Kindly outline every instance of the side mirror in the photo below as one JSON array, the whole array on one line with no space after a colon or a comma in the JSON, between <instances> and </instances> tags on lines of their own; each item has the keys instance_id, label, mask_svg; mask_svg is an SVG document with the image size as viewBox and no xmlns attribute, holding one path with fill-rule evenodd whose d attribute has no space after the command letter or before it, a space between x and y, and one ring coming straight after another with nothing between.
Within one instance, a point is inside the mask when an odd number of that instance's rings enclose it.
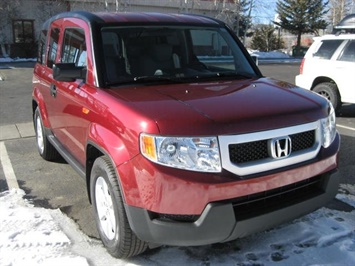
<instances>
[{"instance_id":1,"label":"side mirror","mask_svg":"<svg viewBox=\"0 0 355 266\"><path fill-rule=\"evenodd\" d=\"M81 66L77 66L76 67L74 63L57 63L53 65L53 78L58 81L71 82L75 81L77 79L81 79L85 80L86 76L86 68Z\"/></svg>"}]
</instances>

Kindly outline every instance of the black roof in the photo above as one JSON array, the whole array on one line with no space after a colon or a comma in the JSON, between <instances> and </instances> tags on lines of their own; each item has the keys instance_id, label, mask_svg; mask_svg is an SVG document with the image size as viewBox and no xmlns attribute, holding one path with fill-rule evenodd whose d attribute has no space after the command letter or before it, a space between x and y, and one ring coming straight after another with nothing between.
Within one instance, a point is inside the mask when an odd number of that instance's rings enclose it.
<instances>
[{"instance_id":1,"label":"black roof","mask_svg":"<svg viewBox=\"0 0 355 266\"><path fill-rule=\"evenodd\" d=\"M94 12L94 13L83 11L73 11L69 12L64 12L57 15L49 19L44 23L43 28L47 29L51 22L61 18L79 18L85 21L90 25L97 24L117 23L122 24L138 23L143 24L158 24L165 23L176 24L180 24L187 23L185 24L214 25L224 25L223 22L213 18L201 15L189 14L168 14L164 13L142 12L126 12L122 13L118 12Z\"/></svg>"}]
</instances>

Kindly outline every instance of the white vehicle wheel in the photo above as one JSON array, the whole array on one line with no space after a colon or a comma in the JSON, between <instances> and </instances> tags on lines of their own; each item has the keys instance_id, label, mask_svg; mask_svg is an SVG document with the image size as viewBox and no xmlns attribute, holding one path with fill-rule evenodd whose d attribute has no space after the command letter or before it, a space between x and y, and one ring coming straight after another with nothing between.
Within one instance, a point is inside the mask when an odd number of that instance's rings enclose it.
<instances>
[{"instance_id":1,"label":"white vehicle wheel","mask_svg":"<svg viewBox=\"0 0 355 266\"><path fill-rule=\"evenodd\" d=\"M116 222L112 199L110 190L108 189L108 185L105 180L102 176L97 178L95 188L96 199L95 203L97 209L98 219L103 232L109 240L113 240L116 233Z\"/></svg>"},{"instance_id":2,"label":"white vehicle wheel","mask_svg":"<svg viewBox=\"0 0 355 266\"><path fill-rule=\"evenodd\" d=\"M342 102L341 104L341 100L336 84L328 82L324 82L319 84L314 87L313 91L319 94L329 100L332 104L335 110L337 111L341 108Z\"/></svg>"}]
</instances>

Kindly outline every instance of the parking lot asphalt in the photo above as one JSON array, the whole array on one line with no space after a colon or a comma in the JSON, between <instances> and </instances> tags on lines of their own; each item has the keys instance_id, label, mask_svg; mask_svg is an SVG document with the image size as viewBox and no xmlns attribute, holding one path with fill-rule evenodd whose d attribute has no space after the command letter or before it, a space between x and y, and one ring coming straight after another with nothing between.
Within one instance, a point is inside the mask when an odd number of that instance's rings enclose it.
<instances>
[{"instance_id":1,"label":"parking lot asphalt","mask_svg":"<svg viewBox=\"0 0 355 266\"><path fill-rule=\"evenodd\" d=\"M0 138L1 148L0 153L4 156L4 148L8 157L19 187L25 190L27 197L33 201L36 205L48 208L59 208L76 222L87 235L97 237L91 206L88 202L84 182L69 165L64 162L48 162L41 159L36 148L32 122L31 89L33 62L10 64L0 64ZM355 105L346 105L341 111L337 118L338 131L341 135L341 148L338 174L342 184L355 184L355 159L354 155L355 147ZM260 66L262 73L267 76L293 83L294 77L298 72L298 64L273 64ZM9 170L4 164L0 164L0 192L9 188L6 178ZM338 201L333 202L334 208L344 208Z\"/></svg>"}]
</instances>

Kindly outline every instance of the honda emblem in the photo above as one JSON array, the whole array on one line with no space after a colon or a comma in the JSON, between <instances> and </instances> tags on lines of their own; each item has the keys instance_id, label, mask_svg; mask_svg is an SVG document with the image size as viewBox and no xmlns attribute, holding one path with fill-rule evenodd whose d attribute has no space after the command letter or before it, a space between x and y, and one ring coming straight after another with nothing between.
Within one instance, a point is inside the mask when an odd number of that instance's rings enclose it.
<instances>
[{"instance_id":1,"label":"honda emblem","mask_svg":"<svg viewBox=\"0 0 355 266\"><path fill-rule=\"evenodd\" d=\"M292 146L292 142L290 137L289 136L285 136L283 137L275 138L270 141L270 150L269 148L272 157L275 159L281 159L286 158L291 154Z\"/></svg>"}]
</instances>

